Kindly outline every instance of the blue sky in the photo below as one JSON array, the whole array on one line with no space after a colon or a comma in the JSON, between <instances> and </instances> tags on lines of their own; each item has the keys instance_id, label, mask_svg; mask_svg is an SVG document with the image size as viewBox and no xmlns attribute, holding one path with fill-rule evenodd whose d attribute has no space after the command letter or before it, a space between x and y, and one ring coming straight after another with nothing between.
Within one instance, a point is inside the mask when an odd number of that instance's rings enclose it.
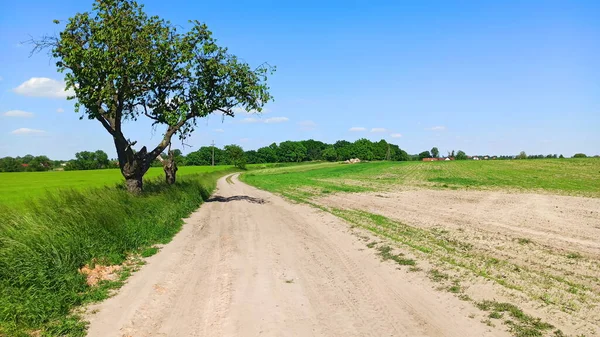
<instances>
[{"instance_id":1,"label":"blue sky","mask_svg":"<svg viewBox=\"0 0 600 337\"><path fill-rule=\"evenodd\" d=\"M561 153L569 156L577 152L600 155L600 1L307 1L292 3L280 1L224 1L142 0L148 13L159 15L185 27L189 18L206 22L220 43L252 65L268 62L277 66L277 72L269 81L275 100L261 117L239 114L235 119L222 119L216 115L202 121L193 137L187 141L186 153L215 141L218 146L235 143L251 150L275 142L313 138L327 142L365 138L391 141L412 154L438 146L442 152L461 149L470 154L515 154L524 149L529 154ZM59 31L52 19L67 19L75 13L91 9L91 0L32 1L2 1L0 10L0 157L33 154L44 154L56 159L69 159L78 151L102 149L115 157L112 139L97 122L80 119L73 111L73 103L64 99L60 89L62 78L46 54L29 55L30 46L19 44L30 37ZM156 145L161 130L152 131L149 123L127 124L127 136L149 146Z\"/></svg>"}]
</instances>

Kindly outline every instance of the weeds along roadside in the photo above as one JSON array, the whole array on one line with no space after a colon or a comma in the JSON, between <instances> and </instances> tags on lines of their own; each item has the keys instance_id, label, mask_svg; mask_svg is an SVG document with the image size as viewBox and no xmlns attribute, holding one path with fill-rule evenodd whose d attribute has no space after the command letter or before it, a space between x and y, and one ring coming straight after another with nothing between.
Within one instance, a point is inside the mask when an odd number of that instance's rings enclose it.
<instances>
[{"instance_id":1,"label":"weeds along roadside","mask_svg":"<svg viewBox=\"0 0 600 337\"><path fill-rule=\"evenodd\" d=\"M0 336L29 336L31 332L38 331L42 335L79 336L85 334L85 325L78 318L71 315L72 309L82 304L107 297L108 291L100 293L86 284L86 279L78 270L83 266L93 262L105 265L121 264L133 253L145 251L154 244L167 243L181 228L184 218L197 208L214 190L218 178L235 170L225 170L211 173L182 176L176 186L168 186L161 181L147 181L143 196L132 196L121 188L108 187L85 191L64 190L47 195L16 209L0 206Z\"/></svg>"}]
</instances>

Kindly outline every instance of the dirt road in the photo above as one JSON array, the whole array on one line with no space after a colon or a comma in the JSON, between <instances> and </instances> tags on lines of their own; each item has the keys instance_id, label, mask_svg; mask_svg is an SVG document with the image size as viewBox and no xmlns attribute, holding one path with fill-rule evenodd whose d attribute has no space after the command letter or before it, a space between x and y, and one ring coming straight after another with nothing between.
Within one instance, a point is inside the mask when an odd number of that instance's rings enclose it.
<instances>
[{"instance_id":1,"label":"dirt road","mask_svg":"<svg viewBox=\"0 0 600 337\"><path fill-rule=\"evenodd\" d=\"M279 197L243 184L234 176L229 184L225 178L219 180L216 195L188 219L182 231L138 272L132 276L116 296L96 306L90 320L89 336L395 336L509 336L502 328L492 328L482 323L478 309L448 293L436 291L426 278L389 262L384 262L358 237L350 232L348 225L334 216L305 205L292 204Z\"/></svg>"}]
</instances>

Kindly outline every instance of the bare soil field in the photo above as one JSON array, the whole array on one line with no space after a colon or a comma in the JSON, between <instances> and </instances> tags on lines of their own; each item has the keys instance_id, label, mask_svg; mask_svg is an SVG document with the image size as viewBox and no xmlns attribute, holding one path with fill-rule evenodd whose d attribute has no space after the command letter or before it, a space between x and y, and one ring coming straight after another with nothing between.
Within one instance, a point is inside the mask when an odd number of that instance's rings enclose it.
<instances>
[{"instance_id":1,"label":"bare soil field","mask_svg":"<svg viewBox=\"0 0 600 337\"><path fill-rule=\"evenodd\" d=\"M376 250L367 248L367 244L374 245L378 240L367 231L358 228L352 229L347 222L327 212L302 204L294 204L274 195L243 184L234 175L233 179L220 178L217 194L188 219L182 231L138 272L133 275L117 295L89 309L90 328L89 336L393 336L510 336L504 327L485 323L486 314L470 302L461 300L452 294L435 290L437 284L425 274L409 271L410 267L383 260Z\"/></svg>"},{"instance_id":2,"label":"bare soil field","mask_svg":"<svg viewBox=\"0 0 600 337\"><path fill-rule=\"evenodd\" d=\"M426 263L434 273L443 273L442 282L458 285L453 290L459 297L471 298L476 302L490 300L512 303L561 329L562 333L575 336L600 336L600 209L600 199L542 194L482 191L414 189L400 192L337 193L311 199L312 203L328 209L361 227L365 227L399 244L398 249L414 256L417 261ZM439 289L449 289L444 285Z\"/></svg>"}]
</instances>

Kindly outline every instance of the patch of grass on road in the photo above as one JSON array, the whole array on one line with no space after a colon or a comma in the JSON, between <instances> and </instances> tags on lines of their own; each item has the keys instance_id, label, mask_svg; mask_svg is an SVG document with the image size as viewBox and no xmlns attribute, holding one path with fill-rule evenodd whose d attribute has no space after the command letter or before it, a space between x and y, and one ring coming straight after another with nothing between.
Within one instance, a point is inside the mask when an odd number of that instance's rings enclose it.
<instances>
[{"instance_id":1,"label":"patch of grass on road","mask_svg":"<svg viewBox=\"0 0 600 337\"><path fill-rule=\"evenodd\" d=\"M403 258L404 254L393 254L393 249L389 246L385 245L378 248L379 255L381 256L384 261L388 260L392 260L396 262L397 264L402 265L407 265L412 266L416 265L416 264L415 260L411 259Z\"/></svg>"},{"instance_id":2,"label":"patch of grass on road","mask_svg":"<svg viewBox=\"0 0 600 337\"><path fill-rule=\"evenodd\" d=\"M548 323L544 322L539 318L535 318L524 313L521 309L514 305L509 303L503 303L487 300L475 304L480 310L491 312L489 317L498 319L503 317L503 313L507 313L512 319L505 320L505 323L509 326L512 333L517 337L543 336L544 331L554 328L554 326Z\"/></svg>"}]
</instances>

